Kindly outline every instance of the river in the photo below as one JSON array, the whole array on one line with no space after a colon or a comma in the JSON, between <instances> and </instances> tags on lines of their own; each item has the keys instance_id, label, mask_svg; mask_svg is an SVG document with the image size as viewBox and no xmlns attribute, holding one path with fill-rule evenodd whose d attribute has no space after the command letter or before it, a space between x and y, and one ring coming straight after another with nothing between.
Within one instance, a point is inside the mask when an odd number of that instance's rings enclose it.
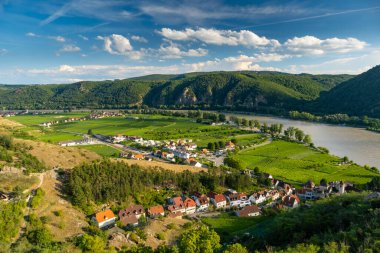
<instances>
[{"instance_id":1,"label":"river","mask_svg":"<svg viewBox=\"0 0 380 253\"><path fill-rule=\"evenodd\" d=\"M290 126L296 127L311 135L313 141L316 146L320 146L328 148L330 153L340 157L347 156L351 160L361 165L365 165L374 166L380 169L380 133L373 132L360 128L349 127L343 126L294 120L276 117L233 114L226 114L245 118L258 120L262 123L272 124L275 123L280 123L284 125L284 129Z\"/></svg>"}]
</instances>

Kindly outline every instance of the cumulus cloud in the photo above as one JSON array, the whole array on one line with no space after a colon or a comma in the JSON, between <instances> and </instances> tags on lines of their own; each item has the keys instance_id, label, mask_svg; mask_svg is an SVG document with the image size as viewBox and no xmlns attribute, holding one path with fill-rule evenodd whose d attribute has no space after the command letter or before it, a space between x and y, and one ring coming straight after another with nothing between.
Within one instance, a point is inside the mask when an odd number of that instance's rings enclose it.
<instances>
[{"instance_id":1,"label":"cumulus cloud","mask_svg":"<svg viewBox=\"0 0 380 253\"><path fill-rule=\"evenodd\" d=\"M172 59L186 57L199 57L207 55L208 51L208 50L201 48L194 49L190 49L186 51L182 51L177 44L173 43L168 44L170 45L164 46L166 45L161 45L161 46L158 50L159 55L166 59Z\"/></svg>"},{"instance_id":2,"label":"cumulus cloud","mask_svg":"<svg viewBox=\"0 0 380 253\"><path fill-rule=\"evenodd\" d=\"M280 46L279 40L269 39L265 38L267 37L262 37L248 30L235 31L231 30L221 30L213 29L199 28L195 30L190 28L183 30L176 30L168 28L163 28L157 32L164 37L171 40L182 41L199 41L207 44L220 45L224 45L237 46L239 45L249 47L253 47L272 46L276 47Z\"/></svg>"},{"instance_id":3,"label":"cumulus cloud","mask_svg":"<svg viewBox=\"0 0 380 253\"><path fill-rule=\"evenodd\" d=\"M144 43L146 43L149 41L147 39L141 36L133 35L131 38L132 40Z\"/></svg>"},{"instance_id":4,"label":"cumulus cloud","mask_svg":"<svg viewBox=\"0 0 380 253\"><path fill-rule=\"evenodd\" d=\"M316 37L312 36L305 36L303 37L296 37L289 39L284 43L284 47L288 50L294 53L299 54L303 54L320 55L331 52L334 53L345 53L360 50L364 48L368 44L355 38L348 38L344 39L333 37L335 38L320 39Z\"/></svg>"},{"instance_id":5,"label":"cumulus cloud","mask_svg":"<svg viewBox=\"0 0 380 253\"><path fill-rule=\"evenodd\" d=\"M141 58L144 54L144 50L134 51L129 39L121 35L115 34L113 34L109 36L97 36L98 41L99 40L103 40L104 42L103 49L107 52L111 54L118 55L122 55L136 60Z\"/></svg>"}]
</instances>

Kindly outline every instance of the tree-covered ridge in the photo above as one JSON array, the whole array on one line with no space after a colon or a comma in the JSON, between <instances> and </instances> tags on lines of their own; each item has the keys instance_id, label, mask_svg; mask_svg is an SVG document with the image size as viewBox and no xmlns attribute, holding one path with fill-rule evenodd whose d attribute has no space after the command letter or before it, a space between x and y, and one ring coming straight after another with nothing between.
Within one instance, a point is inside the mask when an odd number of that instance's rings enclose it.
<instances>
[{"instance_id":1,"label":"tree-covered ridge","mask_svg":"<svg viewBox=\"0 0 380 253\"><path fill-rule=\"evenodd\" d=\"M93 82L89 81L63 85L47 85L17 86L13 87L5 86L0 91L0 106L7 109L68 109L91 108L124 108L129 106L145 104L152 106L173 106L214 108L255 109L276 108L282 110L293 107L303 101L316 99L321 91L326 91L340 82L351 77L344 75L329 76L297 75L274 72L258 72L244 71L242 72L226 72L192 73L177 75L157 75L121 80Z\"/></svg>"},{"instance_id":2,"label":"tree-covered ridge","mask_svg":"<svg viewBox=\"0 0 380 253\"><path fill-rule=\"evenodd\" d=\"M376 66L368 71L342 83L326 93L322 93L320 98L318 99L313 107L314 111L333 113L339 112L354 115L365 115L373 117L380 117L380 101L379 97L380 91L380 66Z\"/></svg>"}]
</instances>

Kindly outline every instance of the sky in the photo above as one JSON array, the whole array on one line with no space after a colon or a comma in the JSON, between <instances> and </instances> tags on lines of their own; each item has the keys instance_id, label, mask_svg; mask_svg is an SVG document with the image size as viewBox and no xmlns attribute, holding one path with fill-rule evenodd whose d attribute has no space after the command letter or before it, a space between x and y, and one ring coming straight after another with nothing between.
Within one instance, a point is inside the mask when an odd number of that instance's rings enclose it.
<instances>
[{"instance_id":1,"label":"sky","mask_svg":"<svg viewBox=\"0 0 380 253\"><path fill-rule=\"evenodd\" d=\"M85 80L121 79L150 74L176 74L188 72L229 70L278 71L293 73L331 74L359 74L380 63L380 0L314 0L264 1L190 0L186 1L150 0L131 1L127 0L0 0L0 84L29 84L68 83Z\"/></svg>"}]
</instances>

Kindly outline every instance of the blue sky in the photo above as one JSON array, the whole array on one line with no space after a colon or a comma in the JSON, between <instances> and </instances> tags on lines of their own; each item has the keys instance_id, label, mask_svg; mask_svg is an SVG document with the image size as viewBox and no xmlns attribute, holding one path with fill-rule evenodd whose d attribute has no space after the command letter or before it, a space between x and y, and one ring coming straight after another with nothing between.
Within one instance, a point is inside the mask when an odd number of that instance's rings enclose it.
<instances>
[{"instance_id":1,"label":"blue sky","mask_svg":"<svg viewBox=\"0 0 380 253\"><path fill-rule=\"evenodd\" d=\"M97 80L123 78L156 73L178 73L198 71L233 70L269 70L296 73L346 73L355 74L360 73L380 63L380 2L367 0L271 1L242 1L202 0L176 1L158 0L152 1L106 0L45 1L39 0L0 0L0 83L16 84L51 83L65 83L83 80Z\"/></svg>"}]
</instances>

